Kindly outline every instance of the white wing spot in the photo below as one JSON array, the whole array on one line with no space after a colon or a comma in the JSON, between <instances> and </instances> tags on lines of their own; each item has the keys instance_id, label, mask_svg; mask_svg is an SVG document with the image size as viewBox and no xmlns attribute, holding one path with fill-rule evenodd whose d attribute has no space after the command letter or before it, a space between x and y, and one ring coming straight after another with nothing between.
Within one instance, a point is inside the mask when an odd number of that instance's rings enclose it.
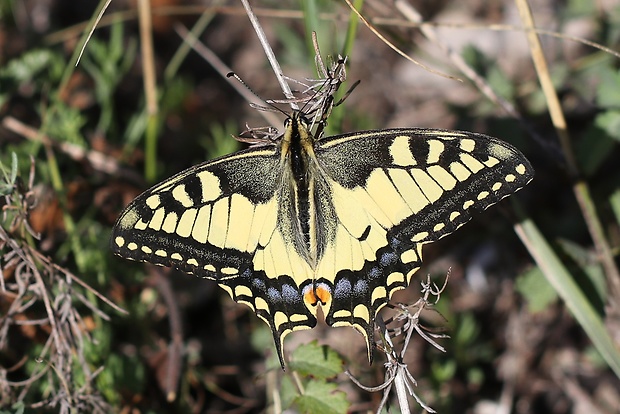
<instances>
[{"instance_id":1,"label":"white wing spot","mask_svg":"<svg viewBox=\"0 0 620 414\"><path fill-rule=\"evenodd\" d=\"M200 179L201 183L202 193L202 202L210 202L215 200L221 196L220 182L219 178L212 173L208 171L202 171L195 175Z\"/></svg>"},{"instance_id":2,"label":"white wing spot","mask_svg":"<svg viewBox=\"0 0 620 414\"><path fill-rule=\"evenodd\" d=\"M508 174L505 178L505 181L508 182L514 182L516 180L516 176L512 174Z\"/></svg>"},{"instance_id":3,"label":"white wing spot","mask_svg":"<svg viewBox=\"0 0 620 414\"><path fill-rule=\"evenodd\" d=\"M475 148L475 141L472 139L462 139L460 143L460 149L466 152L472 152Z\"/></svg>"},{"instance_id":4,"label":"white wing spot","mask_svg":"<svg viewBox=\"0 0 620 414\"><path fill-rule=\"evenodd\" d=\"M400 258L403 263L407 264L412 262L419 261L419 259L415 251L413 250L408 250L402 253Z\"/></svg>"},{"instance_id":5,"label":"white wing spot","mask_svg":"<svg viewBox=\"0 0 620 414\"><path fill-rule=\"evenodd\" d=\"M164 208L160 208L155 211L155 212L149 223L149 227L157 231L159 231L160 230L164 220L165 215L165 211Z\"/></svg>"},{"instance_id":6,"label":"white wing spot","mask_svg":"<svg viewBox=\"0 0 620 414\"><path fill-rule=\"evenodd\" d=\"M411 240L414 242L417 242L426 239L429 235L429 233L427 232L421 232L414 235Z\"/></svg>"},{"instance_id":7,"label":"white wing spot","mask_svg":"<svg viewBox=\"0 0 620 414\"><path fill-rule=\"evenodd\" d=\"M134 227L135 229L140 230L144 230L148 227L148 223L143 221L142 219L141 219L137 221Z\"/></svg>"},{"instance_id":8,"label":"white wing spot","mask_svg":"<svg viewBox=\"0 0 620 414\"><path fill-rule=\"evenodd\" d=\"M358 317L363 319L367 322L369 322L369 312L368 307L362 304L358 304L354 309L353 311L353 315L354 317Z\"/></svg>"},{"instance_id":9,"label":"white wing spot","mask_svg":"<svg viewBox=\"0 0 620 414\"><path fill-rule=\"evenodd\" d=\"M292 322L298 322L307 321L308 319L309 318L305 315L301 314L294 314L290 316L289 319Z\"/></svg>"},{"instance_id":10,"label":"white wing spot","mask_svg":"<svg viewBox=\"0 0 620 414\"><path fill-rule=\"evenodd\" d=\"M341 309L339 310L334 312L333 317L336 318L347 318L351 317L351 312L345 309Z\"/></svg>"},{"instance_id":11,"label":"white wing spot","mask_svg":"<svg viewBox=\"0 0 620 414\"><path fill-rule=\"evenodd\" d=\"M450 164L450 172L461 182L466 180L470 175L471 177L471 173L462 163L458 162L454 162Z\"/></svg>"},{"instance_id":12,"label":"white wing spot","mask_svg":"<svg viewBox=\"0 0 620 414\"><path fill-rule=\"evenodd\" d=\"M146 205L150 208L154 210L159 207L159 206L161 202L160 196L155 194L148 197L145 201Z\"/></svg>"},{"instance_id":13,"label":"white wing spot","mask_svg":"<svg viewBox=\"0 0 620 414\"><path fill-rule=\"evenodd\" d=\"M511 150L504 146L496 143L494 144L490 144L488 148L489 153L498 158L505 160L510 158L514 155Z\"/></svg>"},{"instance_id":14,"label":"white wing spot","mask_svg":"<svg viewBox=\"0 0 620 414\"><path fill-rule=\"evenodd\" d=\"M415 181L429 201L432 203L438 200L443 195L444 191L423 169L414 168L410 171Z\"/></svg>"},{"instance_id":15,"label":"white wing spot","mask_svg":"<svg viewBox=\"0 0 620 414\"><path fill-rule=\"evenodd\" d=\"M409 144L409 137L402 135L394 138L392 143L389 148L389 153L392 158L393 164L400 166L413 166L417 164L411 152Z\"/></svg>"},{"instance_id":16,"label":"white wing spot","mask_svg":"<svg viewBox=\"0 0 620 414\"><path fill-rule=\"evenodd\" d=\"M427 159L427 164L433 164L438 162L440 157L443 152L445 147L443 142L438 140L429 140L428 143L429 147L429 151Z\"/></svg>"},{"instance_id":17,"label":"white wing spot","mask_svg":"<svg viewBox=\"0 0 620 414\"><path fill-rule=\"evenodd\" d=\"M253 297L252 291L249 287L242 285L237 285L239 286L235 286L234 290L235 296L244 296Z\"/></svg>"},{"instance_id":18,"label":"white wing spot","mask_svg":"<svg viewBox=\"0 0 620 414\"><path fill-rule=\"evenodd\" d=\"M120 228L125 229L129 229L133 228L136 223L140 218L139 214L137 213L135 209L129 209L122 215L118 224Z\"/></svg>"},{"instance_id":19,"label":"white wing spot","mask_svg":"<svg viewBox=\"0 0 620 414\"><path fill-rule=\"evenodd\" d=\"M405 277L404 277L403 273L397 272L392 272L387 278L386 282L387 286L389 286L395 283L401 283L405 281Z\"/></svg>"},{"instance_id":20,"label":"white wing spot","mask_svg":"<svg viewBox=\"0 0 620 414\"><path fill-rule=\"evenodd\" d=\"M434 232L438 232L442 230L445 226L445 224L443 223L439 223L435 225L433 229Z\"/></svg>"},{"instance_id":21,"label":"white wing spot","mask_svg":"<svg viewBox=\"0 0 620 414\"><path fill-rule=\"evenodd\" d=\"M172 196L186 208L192 207L194 203L193 201L187 192L184 184L180 184L175 187L172 191Z\"/></svg>"},{"instance_id":22,"label":"white wing spot","mask_svg":"<svg viewBox=\"0 0 620 414\"><path fill-rule=\"evenodd\" d=\"M151 254L152 253L152 249L147 246L141 246L142 253L143 252L147 254Z\"/></svg>"},{"instance_id":23,"label":"white wing spot","mask_svg":"<svg viewBox=\"0 0 620 414\"><path fill-rule=\"evenodd\" d=\"M174 233L177 226L178 220L178 215L174 212L170 212L166 217L164 221L161 229L168 233Z\"/></svg>"},{"instance_id":24,"label":"white wing spot","mask_svg":"<svg viewBox=\"0 0 620 414\"><path fill-rule=\"evenodd\" d=\"M474 201L470 200L468 200L464 202L463 206L463 210L465 210L474 205Z\"/></svg>"},{"instance_id":25,"label":"white wing spot","mask_svg":"<svg viewBox=\"0 0 620 414\"><path fill-rule=\"evenodd\" d=\"M159 249L155 251L155 255L161 257L167 257L167 252L163 250Z\"/></svg>"},{"instance_id":26,"label":"white wing spot","mask_svg":"<svg viewBox=\"0 0 620 414\"><path fill-rule=\"evenodd\" d=\"M438 165L432 165L427 170L428 172L435 181L445 190L450 190L454 188L457 182L457 180L446 170L442 167Z\"/></svg>"},{"instance_id":27,"label":"white wing spot","mask_svg":"<svg viewBox=\"0 0 620 414\"><path fill-rule=\"evenodd\" d=\"M115 239L115 242L118 247L123 247L123 246L125 243L125 239L123 237L119 236L118 235Z\"/></svg>"},{"instance_id":28,"label":"white wing spot","mask_svg":"<svg viewBox=\"0 0 620 414\"><path fill-rule=\"evenodd\" d=\"M449 217L450 221L454 221L459 215L460 217L460 212L456 211L455 211L451 213Z\"/></svg>"},{"instance_id":29,"label":"white wing spot","mask_svg":"<svg viewBox=\"0 0 620 414\"><path fill-rule=\"evenodd\" d=\"M484 165L485 165L490 168L500 163L500 162L497 158L489 156L489 157L485 162L484 160Z\"/></svg>"},{"instance_id":30,"label":"white wing spot","mask_svg":"<svg viewBox=\"0 0 620 414\"><path fill-rule=\"evenodd\" d=\"M138 245L134 242L130 242L127 246L128 249L132 251L136 250L138 249Z\"/></svg>"},{"instance_id":31,"label":"white wing spot","mask_svg":"<svg viewBox=\"0 0 620 414\"><path fill-rule=\"evenodd\" d=\"M176 230L177 234L181 237L189 237L192 231L193 225L194 225L198 210L196 209L187 209L182 215L180 219Z\"/></svg>"},{"instance_id":32,"label":"white wing spot","mask_svg":"<svg viewBox=\"0 0 620 414\"><path fill-rule=\"evenodd\" d=\"M489 192L485 191L481 191L477 197L478 200L482 200L488 196L489 196Z\"/></svg>"},{"instance_id":33,"label":"white wing spot","mask_svg":"<svg viewBox=\"0 0 620 414\"><path fill-rule=\"evenodd\" d=\"M378 299L382 299L387 297L388 295L386 289L382 286L377 286L373 291L371 297L371 303L373 303Z\"/></svg>"},{"instance_id":34,"label":"white wing spot","mask_svg":"<svg viewBox=\"0 0 620 414\"><path fill-rule=\"evenodd\" d=\"M170 256L171 258L172 259L181 261L183 260L182 256L178 253L174 253Z\"/></svg>"},{"instance_id":35,"label":"white wing spot","mask_svg":"<svg viewBox=\"0 0 620 414\"><path fill-rule=\"evenodd\" d=\"M228 229L229 209L229 198L224 198L213 204L212 213L212 218L208 232L208 242L217 247L223 248L225 245Z\"/></svg>"},{"instance_id":36,"label":"white wing spot","mask_svg":"<svg viewBox=\"0 0 620 414\"><path fill-rule=\"evenodd\" d=\"M498 191L502 186L502 183L498 182L497 182L492 186L492 190L494 191Z\"/></svg>"},{"instance_id":37,"label":"white wing spot","mask_svg":"<svg viewBox=\"0 0 620 414\"><path fill-rule=\"evenodd\" d=\"M463 153L461 154L460 155L460 159L462 163L474 173L476 173L484 168L484 165L479 161L470 155L468 154Z\"/></svg>"},{"instance_id":38,"label":"white wing spot","mask_svg":"<svg viewBox=\"0 0 620 414\"><path fill-rule=\"evenodd\" d=\"M521 174L522 175L526 173L526 166L525 168L524 164L519 164L515 169L517 173Z\"/></svg>"},{"instance_id":39,"label":"white wing spot","mask_svg":"<svg viewBox=\"0 0 620 414\"><path fill-rule=\"evenodd\" d=\"M200 243L206 243L209 230L209 226L211 215L211 205L207 204L201 208L198 212L191 234L194 239Z\"/></svg>"}]
</instances>

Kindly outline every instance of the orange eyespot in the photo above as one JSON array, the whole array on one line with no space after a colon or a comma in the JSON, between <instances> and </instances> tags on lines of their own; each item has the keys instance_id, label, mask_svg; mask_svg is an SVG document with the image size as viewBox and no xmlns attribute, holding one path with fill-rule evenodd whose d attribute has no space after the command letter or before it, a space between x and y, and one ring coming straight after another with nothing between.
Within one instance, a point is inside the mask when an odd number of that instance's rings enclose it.
<instances>
[{"instance_id":1,"label":"orange eyespot","mask_svg":"<svg viewBox=\"0 0 620 414\"><path fill-rule=\"evenodd\" d=\"M328 285L322 283L317 284L311 284L307 286L303 289L303 294L304 302L313 306L317 305L319 300L323 306L331 299L331 290Z\"/></svg>"}]
</instances>

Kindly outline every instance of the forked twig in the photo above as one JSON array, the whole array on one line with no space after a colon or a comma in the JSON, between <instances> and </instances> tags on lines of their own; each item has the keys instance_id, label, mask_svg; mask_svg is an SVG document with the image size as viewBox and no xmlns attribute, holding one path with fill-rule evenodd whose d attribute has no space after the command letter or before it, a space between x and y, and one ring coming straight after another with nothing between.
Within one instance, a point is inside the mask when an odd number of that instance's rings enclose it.
<instances>
[{"instance_id":1,"label":"forked twig","mask_svg":"<svg viewBox=\"0 0 620 414\"><path fill-rule=\"evenodd\" d=\"M432 414L436 412L429 406L416 394L413 388L417 386L417 382L404 362L404 357L409 345L412 334L416 332L425 340L440 351L445 352L444 348L435 341L436 338L446 338L447 335L431 333L420 324L420 315L425 309L437 312L433 307L439 300L448 283L450 273L449 271L441 288L432 283L428 275L426 282L422 282L422 296L412 305L399 304L390 306L400 312L385 323L379 317L376 321L382 341L376 347L385 354L387 360L384 364L386 370L384 382L376 387L363 386L348 370L344 373L358 386L364 390L370 392L383 391L383 397L377 410L377 414L381 412L388 400L392 387L395 388L400 410L403 414L410 413L407 395L412 396L420 406ZM406 333L406 337L400 351L397 351L391 338ZM397 323L403 323L400 327L393 328L387 327ZM433 295L436 300L431 301Z\"/></svg>"}]
</instances>

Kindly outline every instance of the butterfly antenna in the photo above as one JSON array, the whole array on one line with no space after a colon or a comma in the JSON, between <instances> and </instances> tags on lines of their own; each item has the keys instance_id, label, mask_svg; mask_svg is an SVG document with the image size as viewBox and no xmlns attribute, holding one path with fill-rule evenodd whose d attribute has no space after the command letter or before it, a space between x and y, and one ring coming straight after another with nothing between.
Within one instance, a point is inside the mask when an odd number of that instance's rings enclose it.
<instances>
[{"instance_id":1,"label":"butterfly antenna","mask_svg":"<svg viewBox=\"0 0 620 414\"><path fill-rule=\"evenodd\" d=\"M266 104L266 106L263 106L250 102L250 106L260 110L274 112L278 112L288 117L290 115L278 107L274 104L275 100L267 100L263 98L259 95L239 76L234 72L230 72L226 74L226 78L233 78L237 81L243 86L258 99Z\"/></svg>"}]
</instances>

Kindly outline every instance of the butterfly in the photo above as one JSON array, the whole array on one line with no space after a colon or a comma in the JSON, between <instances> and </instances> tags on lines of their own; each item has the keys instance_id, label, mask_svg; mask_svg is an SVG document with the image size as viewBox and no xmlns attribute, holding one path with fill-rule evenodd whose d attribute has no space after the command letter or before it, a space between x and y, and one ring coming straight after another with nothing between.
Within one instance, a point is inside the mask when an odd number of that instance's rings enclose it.
<instances>
[{"instance_id":1,"label":"butterfly","mask_svg":"<svg viewBox=\"0 0 620 414\"><path fill-rule=\"evenodd\" d=\"M373 130L316 138L311 132L310 124L302 111L294 111L286 120L284 133L276 139L192 167L150 188L130 203L121 214L112 231L111 249L121 257L172 267L214 281L236 301L247 305L271 328L278 356L284 369L283 340L292 331L313 328L317 322L317 307L322 307L326 323L332 326L352 326L364 336L371 362L375 317L396 291L407 287L422 262L422 246L451 233L469 220L473 212L483 210L526 185L533 177L534 171L528 160L514 147L498 139L477 133L421 128Z\"/></svg>"}]
</instances>

